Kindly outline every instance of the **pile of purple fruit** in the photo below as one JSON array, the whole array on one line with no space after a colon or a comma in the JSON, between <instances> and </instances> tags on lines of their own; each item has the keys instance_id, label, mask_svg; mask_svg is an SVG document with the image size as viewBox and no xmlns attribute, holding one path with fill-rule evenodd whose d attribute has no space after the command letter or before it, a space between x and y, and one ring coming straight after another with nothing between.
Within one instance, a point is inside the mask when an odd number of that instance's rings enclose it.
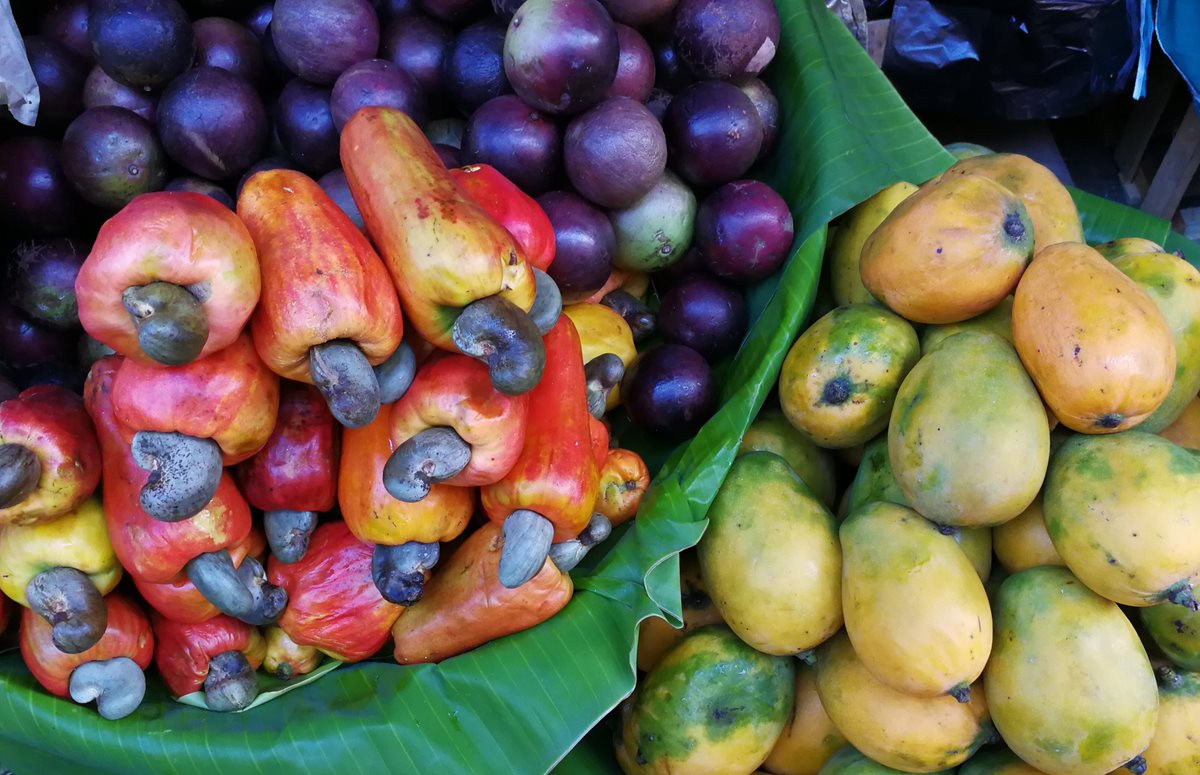
<instances>
[{"instance_id":1,"label":"pile of purple fruit","mask_svg":"<svg viewBox=\"0 0 1200 775\"><path fill-rule=\"evenodd\" d=\"M776 55L781 23L772 0L299 0L245 4L236 0L63 0L53 3L15 1L14 12L41 95L36 126L24 128L5 112L0 117L0 258L7 257L0 311L0 384L0 393L46 381L79 389L87 369L103 350L80 331L74 295L75 276L101 223L139 194L166 189L203 192L231 207L242 183L256 171L287 166L313 176L361 228L362 222L338 163L338 132L355 110L370 104L400 108L420 124L448 166L489 163L539 201L555 229L556 257L549 271L568 303L593 297L619 276L650 275L650 293L624 310L642 352L622 387L629 416L643 430L675 439L691 435L716 409L717 393L710 365L736 352L748 328L744 286L774 273L789 253L794 231L789 207L772 188L748 176L773 150L779 129L780 103L759 76Z\"/></svg>"}]
</instances>

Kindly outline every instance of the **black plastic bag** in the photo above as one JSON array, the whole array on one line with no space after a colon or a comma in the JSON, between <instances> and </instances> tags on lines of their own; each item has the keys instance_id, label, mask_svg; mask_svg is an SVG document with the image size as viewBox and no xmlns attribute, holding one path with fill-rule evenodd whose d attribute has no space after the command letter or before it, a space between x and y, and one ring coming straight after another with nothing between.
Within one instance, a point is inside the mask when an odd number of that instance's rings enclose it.
<instances>
[{"instance_id":1,"label":"black plastic bag","mask_svg":"<svg viewBox=\"0 0 1200 775\"><path fill-rule=\"evenodd\" d=\"M1055 118L1087 113L1111 96L1126 91L1137 64L1141 12L1139 0L896 0L882 67L908 102L915 107L1010 120Z\"/></svg>"}]
</instances>

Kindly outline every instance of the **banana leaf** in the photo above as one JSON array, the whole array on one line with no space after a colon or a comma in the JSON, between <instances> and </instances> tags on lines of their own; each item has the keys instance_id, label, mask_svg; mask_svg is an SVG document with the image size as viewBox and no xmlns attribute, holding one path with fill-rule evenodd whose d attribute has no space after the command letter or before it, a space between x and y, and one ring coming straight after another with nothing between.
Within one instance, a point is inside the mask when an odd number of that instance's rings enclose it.
<instances>
[{"instance_id":1,"label":"banana leaf","mask_svg":"<svg viewBox=\"0 0 1200 775\"><path fill-rule=\"evenodd\" d=\"M757 173L790 201L797 228L792 254L780 273L749 290L752 327L735 358L720 367L723 406L692 440L669 453L662 444L622 430L621 441L663 464L638 518L605 553L590 559L574 573L578 593L565 610L545 624L437 665L402 667L380 661L349 665L245 713L221 715L171 701L159 682L150 680L146 701L134 715L117 722L105 722L92 710L46 695L12 653L0 655L0 766L21 775L49 766L79 773L263 773L268 767L298 773L410 772L493 773L612 772L602 728L560 766L560 760L634 688L636 625L651 615L679 624L678 552L696 543L705 528L704 515L733 459L740 438L773 387L784 356L814 303L828 221L897 179L921 181L937 174L954 161L919 123L841 23L819 0L778 0L784 33L768 79L782 102L782 131L777 151ZM1123 236L1167 237L1161 222L1125 216Z\"/></svg>"}]
</instances>

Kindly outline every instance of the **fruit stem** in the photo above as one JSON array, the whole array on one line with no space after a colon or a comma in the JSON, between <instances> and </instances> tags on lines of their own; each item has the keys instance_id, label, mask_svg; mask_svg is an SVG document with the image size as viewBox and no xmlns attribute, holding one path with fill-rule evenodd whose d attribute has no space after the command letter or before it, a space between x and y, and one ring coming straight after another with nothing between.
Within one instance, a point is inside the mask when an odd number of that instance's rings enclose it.
<instances>
[{"instance_id":1,"label":"fruit stem","mask_svg":"<svg viewBox=\"0 0 1200 775\"><path fill-rule=\"evenodd\" d=\"M1189 581L1185 579L1179 582L1166 590L1164 597L1168 602L1183 606L1192 611L1200 611L1200 602L1194 595Z\"/></svg>"},{"instance_id":2,"label":"fruit stem","mask_svg":"<svg viewBox=\"0 0 1200 775\"><path fill-rule=\"evenodd\" d=\"M1143 775L1146 771L1147 767L1147 763L1144 757L1140 755L1138 755L1125 764L1123 768L1127 769L1135 775Z\"/></svg>"},{"instance_id":3,"label":"fruit stem","mask_svg":"<svg viewBox=\"0 0 1200 775\"><path fill-rule=\"evenodd\" d=\"M946 693L962 704L968 704L971 700L971 692L970 687L967 683L962 683L952 688Z\"/></svg>"}]
</instances>

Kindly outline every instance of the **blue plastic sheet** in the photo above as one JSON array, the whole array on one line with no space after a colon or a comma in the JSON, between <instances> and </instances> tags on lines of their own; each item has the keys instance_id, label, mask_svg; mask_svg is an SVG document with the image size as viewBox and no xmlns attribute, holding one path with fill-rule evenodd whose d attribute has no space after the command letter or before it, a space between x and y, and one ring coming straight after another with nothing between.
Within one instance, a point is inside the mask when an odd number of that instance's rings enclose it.
<instances>
[{"instance_id":1,"label":"blue plastic sheet","mask_svg":"<svg viewBox=\"0 0 1200 775\"><path fill-rule=\"evenodd\" d=\"M1157 34L1161 47L1174 64L1189 87L1200 111L1200 50L1195 43L1200 31L1200 0L1158 0L1156 19Z\"/></svg>"}]
</instances>

